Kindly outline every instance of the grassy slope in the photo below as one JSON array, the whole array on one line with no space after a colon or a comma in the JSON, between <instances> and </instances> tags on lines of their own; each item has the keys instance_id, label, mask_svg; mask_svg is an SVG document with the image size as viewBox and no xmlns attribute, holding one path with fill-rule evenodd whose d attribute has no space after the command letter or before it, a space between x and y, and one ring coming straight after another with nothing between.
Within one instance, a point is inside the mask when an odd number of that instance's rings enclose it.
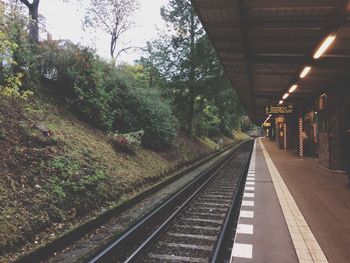
<instances>
[{"instance_id":1,"label":"grassy slope","mask_svg":"<svg viewBox=\"0 0 350 263\"><path fill-rule=\"evenodd\" d=\"M201 155L208 154L216 144L207 139L204 143L196 139L190 140L181 133L177 140L176 147L159 153L145 149L139 149L135 155L129 155L116 151L109 142L105 134L76 119L69 111L52 101L42 99L25 106L11 102L0 98L0 139L0 161L0 254L16 254L21 251L25 251L44 243L76 225L101 212L102 210L117 204L155 182L167 172L171 172L174 167L185 160L190 160ZM47 138L34 126L39 123L53 131L53 137ZM228 144L233 141L225 140Z\"/></svg>"}]
</instances>

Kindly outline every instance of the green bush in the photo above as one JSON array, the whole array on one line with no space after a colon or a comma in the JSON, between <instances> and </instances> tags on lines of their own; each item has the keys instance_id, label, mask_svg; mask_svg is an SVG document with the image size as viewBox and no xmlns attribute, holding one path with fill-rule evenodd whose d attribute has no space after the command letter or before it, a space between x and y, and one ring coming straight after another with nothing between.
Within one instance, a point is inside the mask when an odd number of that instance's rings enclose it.
<instances>
[{"instance_id":1,"label":"green bush","mask_svg":"<svg viewBox=\"0 0 350 263\"><path fill-rule=\"evenodd\" d=\"M114 91L105 84L105 76L109 74L108 70L109 65L98 59L92 50L85 48L80 48L70 43L61 43L61 47L56 43L51 42L41 46L41 54L42 74L49 79L57 82L55 93L65 100L80 116L87 120L92 124L102 129L110 130L113 122L113 111L110 107L111 98L113 97Z\"/></svg>"},{"instance_id":2,"label":"green bush","mask_svg":"<svg viewBox=\"0 0 350 263\"><path fill-rule=\"evenodd\" d=\"M98 206L98 205L103 203L107 199L107 195L105 192L104 183L107 176L103 169L96 167L89 163L89 164L71 158L66 156L57 156L51 163L52 174L50 176L46 188L49 191L55 196L56 203L59 205L70 206L74 207L78 210L84 211L89 208Z\"/></svg>"},{"instance_id":3,"label":"green bush","mask_svg":"<svg viewBox=\"0 0 350 263\"><path fill-rule=\"evenodd\" d=\"M86 48L81 48L68 42L61 43L49 42L43 44L40 49L40 56L43 76L56 84L54 92L63 99L82 117L92 124L106 131L119 131L125 133L137 130L144 130L142 144L148 147L159 148L171 144L176 136L177 121L173 113L169 102L163 99L159 90L143 86L134 72L129 69L134 66L128 66L129 70L117 68L113 65L102 60L91 50Z\"/></svg>"},{"instance_id":4,"label":"green bush","mask_svg":"<svg viewBox=\"0 0 350 263\"><path fill-rule=\"evenodd\" d=\"M5 19L7 27L6 31L11 41L13 41L18 46L14 49L13 56L13 60L16 62L11 65L12 73L15 75L21 74L21 89L25 89L34 90L38 82L40 77L39 70L39 66L36 54L35 48L29 43L28 38L27 28L28 24L28 20L26 16L15 10L11 10L9 15L12 19Z\"/></svg>"},{"instance_id":5,"label":"green bush","mask_svg":"<svg viewBox=\"0 0 350 263\"><path fill-rule=\"evenodd\" d=\"M32 88L30 84L33 79L37 78L35 67L35 61L32 50L30 49L29 44L25 37L24 25L23 25L15 19L9 19L2 16L0 11L0 19L3 23L0 22L0 95L10 99L21 99L26 100L29 96L33 94L32 91L26 90L24 88Z\"/></svg>"},{"instance_id":6,"label":"green bush","mask_svg":"<svg viewBox=\"0 0 350 263\"><path fill-rule=\"evenodd\" d=\"M198 98L196 101L196 109L198 112L194 123L195 133L199 136L206 136L213 137L217 136L221 134L220 122L221 122L218 108L206 99L202 98Z\"/></svg>"},{"instance_id":7,"label":"green bush","mask_svg":"<svg viewBox=\"0 0 350 263\"><path fill-rule=\"evenodd\" d=\"M177 124L177 120L173 114L169 103L161 98L157 90L152 90L137 89L133 90L133 95L134 95L139 106L134 110L136 110L137 122L133 124L138 129L143 129L145 133L142 139L143 145L153 148L160 148L164 146L172 144L176 136Z\"/></svg>"},{"instance_id":8,"label":"green bush","mask_svg":"<svg viewBox=\"0 0 350 263\"><path fill-rule=\"evenodd\" d=\"M127 133L122 133L116 132L109 135L109 137L114 146L120 150L127 153L131 153L135 154L136 150L140 147L141 143L141 139L145 131L141 130L139 131Z\"/></svg>"}]
</instances>

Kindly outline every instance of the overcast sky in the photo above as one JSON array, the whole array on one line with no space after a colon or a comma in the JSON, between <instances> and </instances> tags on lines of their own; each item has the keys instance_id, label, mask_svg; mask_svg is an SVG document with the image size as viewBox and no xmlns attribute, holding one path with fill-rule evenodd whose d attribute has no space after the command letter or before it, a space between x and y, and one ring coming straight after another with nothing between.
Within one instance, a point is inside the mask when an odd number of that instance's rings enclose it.
<instances>
[{"instance_id":1,"label":"overcast sky","mask_svg":"<svg viewBox=\"0 0 350 263\"><path fill-rule=\"evenodd\" d=\"M102 31L92 32L84 32L82 28L82 22L85 12L83 7L73 0L69 3L65 3L61 0L40 1L39 13L45 17L47 30L51 33L54 39L69 39L76 43L80 43L97 49L97 53L102 57L109 58L109 45L110 41L109 36ZM135 24L131 30L126 33L121 41L122 47L129 46L133 46L144 47L147 41L151 40L157 36L157 29L164 30L165 28L165 24L160 15L160 7L167 4L169 0L138 0L140 4L140 9L135 12L134 19ZM125 61L131 63L140 56L140 52L130 52L127 54L123 54L118 61Z\"/></svg>"}]
</instances>

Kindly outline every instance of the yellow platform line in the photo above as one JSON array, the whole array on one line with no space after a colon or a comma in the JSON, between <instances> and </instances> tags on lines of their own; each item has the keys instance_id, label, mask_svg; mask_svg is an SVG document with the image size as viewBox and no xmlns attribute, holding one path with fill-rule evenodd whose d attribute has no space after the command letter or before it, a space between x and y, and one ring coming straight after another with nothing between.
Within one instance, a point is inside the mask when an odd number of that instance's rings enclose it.
<instances>
[{"instance_id":1,"label":"yellow platform line","mask_svg":"<svg viewBox=\"0 0 350 263\"><path fill-rule=\"evenodd\" d=\"M263 154L265 158L267 165L269 171L283 212L291 237L300 263L306 263L310 262L320 263L324 263L328 262L324 254L312 232L301 212L288 189L281 176L269 155L260 139L259 140Z\"/></svg>"}]
</instances>

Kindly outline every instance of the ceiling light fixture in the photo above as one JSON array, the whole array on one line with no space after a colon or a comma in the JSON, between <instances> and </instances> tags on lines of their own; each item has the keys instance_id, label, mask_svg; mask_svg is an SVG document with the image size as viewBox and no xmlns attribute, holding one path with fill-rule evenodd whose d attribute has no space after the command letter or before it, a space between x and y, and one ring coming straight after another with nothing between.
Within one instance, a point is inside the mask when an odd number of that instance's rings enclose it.
<instances>
[{"instance_id":1,"label":"ceiling light fixture","mask_svg":"<svg viewBox=\"0 0 350 263\"><path fill-rule=\"evenodd\" d=\"M284 103L283 99L282 101L281 99L279 102L280 105Z\"/></svg>"},{"instance_id":2,"label":"ceiling light fixture","mask_svg":"<svg viewBox=\"0 0 350 263\"><path fill-rule=\"evenodd\" d=\"M285 93L282 98L285 100L286 99L289 97L289 93Z\"/></svg>"},{"instance_id":3,"label":"ceiling light fixture","mask_svg":"<svg viewBox=\"0 0 350 263\"><path fill-rule=\"evenodd\" d=\"M292 85L290 89L289 88L289 93L293 93L298 87L298 85Z\"/></svg>"},{"instance_id":4,"label":"ceiling light fixture","mask_svg":"<svg viewBox=\"0 0 350 263\"><path fill-rule=\"evenodd\" d=\"M329 35L327 38L326 38L322 44L316 52L313 57L315 58L313 59L317 59L321 57L330 46L332 44L336 37L334 34Z\"/></svg>"},{"instance_id":5,"label":"ceiling light fixture","mask_svg":"<svg viewBox=\"0 0 350 263\"><path fill-rule=\"evenodd\" d=\"M311 68L310 66L306 66L303 70L300 75L300 78L305 78L309 72L310 72Z\"/></svg>"}]
</instances>

